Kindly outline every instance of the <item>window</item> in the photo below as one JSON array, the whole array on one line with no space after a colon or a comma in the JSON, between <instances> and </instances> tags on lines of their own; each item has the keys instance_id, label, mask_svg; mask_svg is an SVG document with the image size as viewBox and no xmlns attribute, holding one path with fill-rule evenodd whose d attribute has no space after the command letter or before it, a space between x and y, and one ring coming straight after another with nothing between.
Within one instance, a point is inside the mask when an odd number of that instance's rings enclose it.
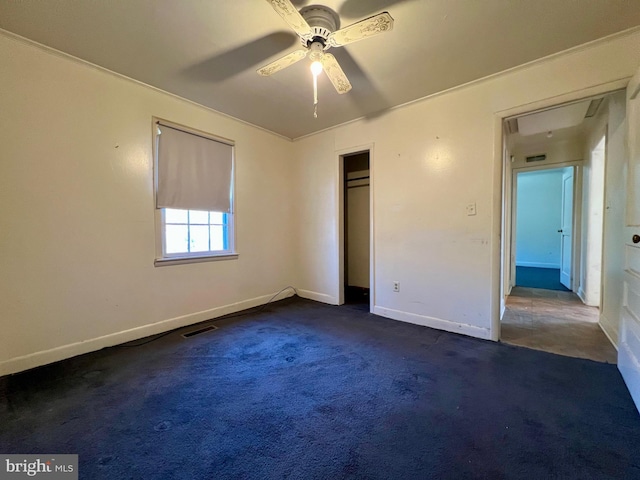
<instances>
[{"instance_id":1,"label":"window","mask_svg":"<svg viewBox=\"0 0 640 480\"><path fill-rule=\"evenodd\" d=\"M226 213L192 210L162 209L162 218L164 245L163 252L165 257L186 256L200 256L204 254L216 253L220 254L231 253L230 244L229 226L230 214Z\"/></svg>"},{"instance_id":2,"label":"window","mask_svg":"<svg viewBox=\"0 0 640 480\"><path fill-rule=\"evenodd\" d=\"M155 120L155 178L156 218L158 237L156 265L237 257L234 247L233 180L233 142L161 120Z\"/></svg>"}]
</instances>

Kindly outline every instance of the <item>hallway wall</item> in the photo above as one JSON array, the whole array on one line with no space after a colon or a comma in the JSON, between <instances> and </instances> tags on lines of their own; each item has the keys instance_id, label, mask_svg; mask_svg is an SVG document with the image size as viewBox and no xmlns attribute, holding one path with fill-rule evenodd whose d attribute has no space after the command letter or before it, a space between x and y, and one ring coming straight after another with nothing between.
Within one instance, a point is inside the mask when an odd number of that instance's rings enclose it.
<instances>
[{"instance_id":1,"label":"hallway wall","mask_svg":"<svg viewBox=\"0 0 640 480\"><path fill-rule=\"evenodd\" d=\"M517 173L517 191L516 248L516 266L560 269L561 248L560 235L557 230L561 228L562 200L562 181L563 169L552 169Z\"/></svg>"},{"instance_id":2,"label":"hallway wall","mask_svg":"<svg viewBox=\"0 0 640 480\"><path fill-rule=\"evenodd\" d=\"M619 324L623 294L623 282L620 274L623 270L624 260L624 251L621 247L624 243L624 238L626 187L623 182L626 157L626 147L625 143L626 133L626 100L624 91L615 94L608 99L607 110L607 152L605 180L602 272L603 290L601 294L600 317L600 325L613 343L617 346L619 337Z\"/></svg>"},{"instance_id":3,"label":"hallway wall","mask_svg":"<svg viewBox=\"0 0 640 480\"><path fill-rule=\"evenodd\" d=\"M603 224L606 140L608 111L606 106L587 133L584 146L583 178L582 185L582 207L580 261L581 266L580 273L578 295L589 306L600 306L600 298L602 255Z\"/></svg>"}]
</instances>

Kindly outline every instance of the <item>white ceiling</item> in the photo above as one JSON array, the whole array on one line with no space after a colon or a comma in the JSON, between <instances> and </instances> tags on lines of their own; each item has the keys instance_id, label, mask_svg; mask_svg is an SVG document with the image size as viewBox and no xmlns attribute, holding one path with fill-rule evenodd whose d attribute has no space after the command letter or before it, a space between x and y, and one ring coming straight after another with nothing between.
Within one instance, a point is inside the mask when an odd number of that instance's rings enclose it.
<instances>
[{"instance_id":1,"label":"white ceiling","mask_svg":"<svg viewBox=\"0 0 640 480\"><path fill-rule=\"evenodd\" d=\"M294 138L357 118L374 116L383 110L535 60L560 51L640 25L639 0L321 0L341 15L342 27L385 10L395 18L394 30L332 51L353 85L353 91L338 96L326 77L320 78L318 119L313 119L312 78L305 60L270 77L259 77L254 70L299 47L296 37L265 0L0 0L0 24L1 28L291 138ZM298 8L316 2L292 0Z\"/></svg>"},{"instance_id":2,"label":"white ceiling","mask_svg":"<svg viewBox=\"0 0 640 480\"><path fill-rule=\"evenodd\" d=\"M535 147L541 149L548 148L547 146L554 143L575 141L580 142L584 141L585 129L590 122L586 121L579 125L553 131L552 137L548 137L546 132L525 136L518 133L513 134L509 134L509 144L512 151L525 150Z\"/></svg>"},{"instance_id":3,"label":"white ceiling","mask_svg":"<svg viewBox=\"0 0 640 480\"><path fill-rule=\"evenodd\" d=\"M539 148L555 143L573 141L584 142L586 132L592 127L597 116L605 107L609 93L603 97L595 97L579 102L572 103L517 117L518 127L518 132L508 134L509 145L512 150L525 149L533 147ZM603 100L590 117L585 117L592 100L599 98Z\"/></svg>"},{"instance_id":4,"label":"white ceiling","mask_svg":"<svg viewBox=\"0 0 640 480\"><path fill-rule=\"evenodd\" d=\"M552 132L558 130L576 126L582 124L591 101L587 100L560 107L522 116L517 119L519 134L525 136L535 135L544 132Z\"/></svg>"}]
</instances>

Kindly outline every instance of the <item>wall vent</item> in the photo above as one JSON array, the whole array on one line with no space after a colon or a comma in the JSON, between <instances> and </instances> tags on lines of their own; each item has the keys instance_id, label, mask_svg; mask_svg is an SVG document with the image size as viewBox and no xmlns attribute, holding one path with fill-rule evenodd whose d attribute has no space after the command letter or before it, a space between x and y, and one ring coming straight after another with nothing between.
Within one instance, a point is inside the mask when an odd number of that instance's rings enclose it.
<instances>
[{"instance_id":1,"label":"wall vent","mask_svg":"<svg viewBox=\"0 0 640 480\"><path fill-rule=\"evenodd\" d=\"M530 156L526 157L526 163L537 162L543 161L546 160L546 154L540 154L542 155L538 155Z\"/></svg>"}]
</instances>

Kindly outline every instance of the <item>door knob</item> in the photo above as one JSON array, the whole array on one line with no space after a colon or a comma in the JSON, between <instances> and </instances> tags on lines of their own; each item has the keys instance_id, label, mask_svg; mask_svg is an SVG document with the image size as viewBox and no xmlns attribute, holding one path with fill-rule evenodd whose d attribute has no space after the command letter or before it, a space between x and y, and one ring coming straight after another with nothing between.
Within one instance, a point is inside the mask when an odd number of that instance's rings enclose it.
<instances>
[{"instance_id":1,"label":"door knob","mask_svg":"<svg viewBox=\"0 0 640 480\"><path fill-rule=\"evenodd\" d=\"M561 233L564 231L561 229L560 229L556 232Z\"/></svg>"},{"instance_id":2,"label":"door knob","mask_svg":"<svg viewBox=\"0 0 640 480\"><path fill-rule=\"evenodd\" d=\"M632 238L632 242L635 243L639 243L640 241L640 235L636 234L634 234Z\"/></svg>"}]
</instances>

